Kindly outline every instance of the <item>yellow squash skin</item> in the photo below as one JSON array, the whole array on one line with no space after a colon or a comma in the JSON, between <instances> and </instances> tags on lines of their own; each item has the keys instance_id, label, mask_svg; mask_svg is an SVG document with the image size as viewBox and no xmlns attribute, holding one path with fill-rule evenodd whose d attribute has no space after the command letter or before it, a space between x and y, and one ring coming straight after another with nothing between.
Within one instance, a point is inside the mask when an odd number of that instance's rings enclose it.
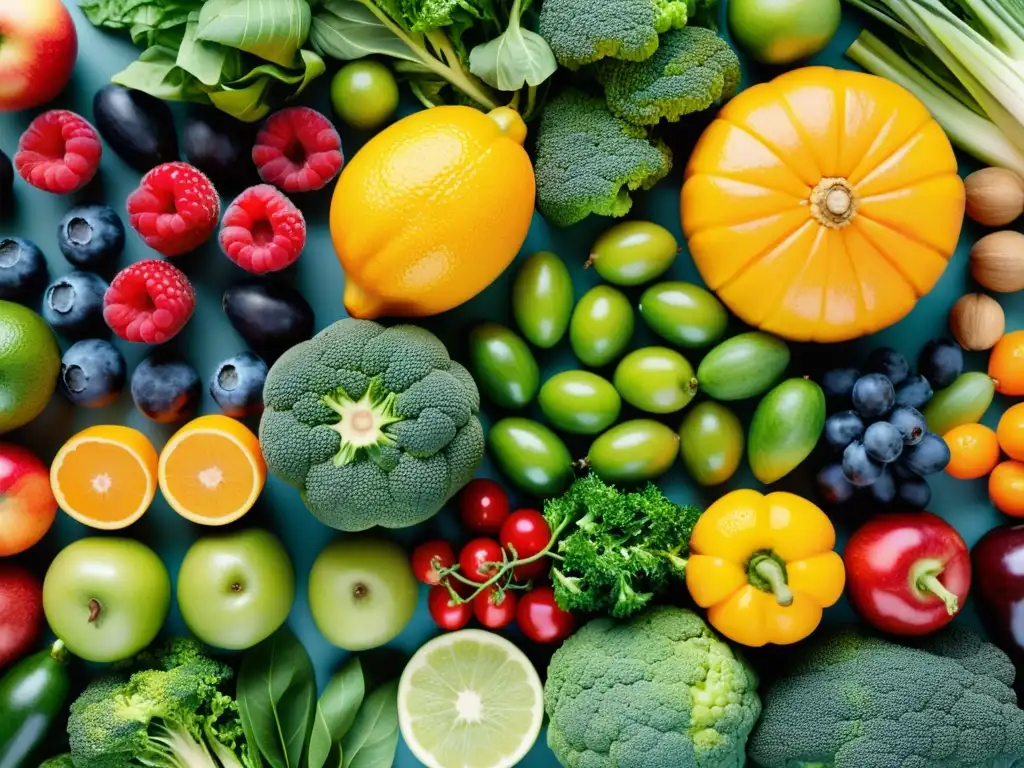
<instances>
[{"instance_id":1,"label":"yellow squash skin","mask_svg":"<svg viewBox=\"0 0 1024 768\"><path fill-rule=\"evenodd\" d=\"M837 342L872 333L901 320L937 282L955 249L963 221L965 193L950 142L919 100L901 87L873 75L810 66L750 88L729 102L699 140L686 171L681 200L682 225L695 263L706 283L737 316L751 325L795 341Z\"/></svg>"},{"instance_id":2,"label":"yellow squash skin","mask_svg":"<svg viewBox=\"0 0 1024 768\"><path fill-rule=\"evenodd\" d=\"M433 315L458 306L482 291L513 261L527 235L534 209L535 183L532 166L523 145L527 128L517 113L504 107L486 114L467 106L431 108L400 120L370 140L351 160L340 176L332 201L330 224L333 243L346 275L344 303L350 316L367 319L389 316L417 317Z\"/></svg>"},{"instance_id":3,"label":"yellow squash skin","mask_svg":"<svg viewBox=\"0 0 1024 768\"><path fill-rule=\"evenodd\" d=\"M691 555L686 567L686 586L697 605L708 610L708 622L731 641L756 648L769 643L780 645L795 643L810 635L821 622L823 610L839 600L845 585L845 570L842 559L834 550L836 540L835 531L828 517L816 505L794 494L777 492L765 495L753 490L736 490L716 501L698 520L690 540ZM758 564L766 560L770 575L781 583L775 587L758 574Z\"/></svg>"}]
</instances>

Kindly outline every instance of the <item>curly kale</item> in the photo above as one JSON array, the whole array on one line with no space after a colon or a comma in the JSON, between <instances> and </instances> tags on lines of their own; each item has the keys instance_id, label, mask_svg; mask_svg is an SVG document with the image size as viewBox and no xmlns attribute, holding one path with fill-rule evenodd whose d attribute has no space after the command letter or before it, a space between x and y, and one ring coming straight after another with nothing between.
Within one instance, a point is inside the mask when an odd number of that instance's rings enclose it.
<instances>
[{"instance_id":1,"label":"curly kale","mask_svg":"<svg viewBox=\"0 0 1024 768\"><path fill-rule=\"evenodd\" d=\"M640 492L624 493L605 483L594 473L574 483L563 496L544 502L544 515L553 532L561 532L556 554L565 559L552 570L556 599L563 609L586 612L605 612L617 617L630 616L645 607L654 595L683 580L690 534L702 511L692 506L678 506L665 497L654 484L649 484Z\"/></svg>"},{"instance_id":2,"label":"curly kale","mask_svg":"<svg viewBox=\"0 0 1024 768\"><path fill-rule=\"evenodd\" d=\"M570 87L549 102L541 119L536 143L535 162L538 208L549 221L558 226L569 226L593 214L618 217L626 215L633 206L629 191L651 188L668 174L672 166L672 153L662 140L651 140L646 129L621 120L611 113L603 100Z\"/></svg>"},{"instance_id":3,"label":"curly kale","mask_svg":"<svg viewBox=\"0 0 1024 768\"><path fill-rule=\"evenodd\" d=\"M604 87L608 106L616 116L636 125L654 125L664 120L674 122L686 115L704 110L716 103L731 98L739 85L741 74L739 59L729 44L707 28L687 27L663 35L659 48L652 57L642 62L629 62L607 59L596 64L593 69L596 78Z\"/></svg>"}]
</instances>

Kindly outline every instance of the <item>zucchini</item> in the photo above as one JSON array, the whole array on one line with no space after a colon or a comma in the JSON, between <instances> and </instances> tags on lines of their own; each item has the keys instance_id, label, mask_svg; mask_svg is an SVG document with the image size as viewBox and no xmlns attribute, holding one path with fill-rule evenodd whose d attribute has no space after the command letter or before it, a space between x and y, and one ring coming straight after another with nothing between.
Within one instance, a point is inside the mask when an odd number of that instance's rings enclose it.
<instances>
[{"instance_id":1,"label":"zucchini","mask_svg":"<svg viewBox=\"0 0 1024 768\"><path fill-rule=\"evenodd\" d=\"M28 764L28 759L43 742L53 722L63 709L70 689L70 680L66 667L68 654L63 642L58 640L48 649L26 658L10 669L0 680L0 768L19 768Z\"/></svg>"}]
</instances>

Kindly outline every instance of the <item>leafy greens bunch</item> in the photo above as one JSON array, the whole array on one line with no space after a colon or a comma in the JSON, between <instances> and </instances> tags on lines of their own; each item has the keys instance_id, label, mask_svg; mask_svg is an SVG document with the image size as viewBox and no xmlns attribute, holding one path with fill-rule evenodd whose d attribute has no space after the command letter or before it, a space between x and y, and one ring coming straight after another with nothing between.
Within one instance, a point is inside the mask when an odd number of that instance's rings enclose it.
<instances>
[{"instance_id":1,"label":"leafy greens bunch","mask_svg":"<svg viewBox=\"0 0 1024 768\"><path fill-rule=\"evenodd\" d=\"M241 121L254 122L266 116L278 103L302 94L311 81L325 72L324 60L315 52L305 47L310 32L312 9L306 0L106 0L81 0L81 8L93 26L129 32L134 43L145 49L137 60L112 78L112 82L166 100L210 104Z\"/></svg>"},{"instance_id":2,"label":"leafy greens bunch","mask_svg":"<svg viewBox=\"0 0 1024 768\"><path fill-rule=\"evenodd\" d=\"M537 89L557 70L557 63L546 41L528 27L530 0L323 0L312 19L311 42L320 54L343 60L357 59L369 55L381 55L396 59L395 70L408 81L416 97L427 107L451 103L465 103L488 110L510 104L530 120L539 102Z\"/></svg>"}]
</instances>

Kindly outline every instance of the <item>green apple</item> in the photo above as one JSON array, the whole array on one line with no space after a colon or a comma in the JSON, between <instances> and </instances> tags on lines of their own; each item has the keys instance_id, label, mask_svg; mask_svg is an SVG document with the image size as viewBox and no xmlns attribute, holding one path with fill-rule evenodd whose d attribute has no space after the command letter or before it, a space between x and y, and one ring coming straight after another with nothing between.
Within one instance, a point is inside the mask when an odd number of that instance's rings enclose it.
<instances>
[{"instance_id":1,"label":"green apple","mask_svg":"<svg viewBox=\"0 0 1024 768\"><path fill-rule=\"evenodd\" d=\"M124 660L137 654L151 644L165 622L170 607L171 585L166 567L152 550L138 541L121 538L91 537L74 542L60 552L49 567L44 581L43 594L44 613L51 629L74 655L89 662L106 663Z\"/></svg>"},{"instance_id":2,"label":"green apple","mask_svg":"<svg viewBox=\"0 0 1024 768\"><path fill-rule=\"evenodd\" d=\"M242 650L252 647L275 632L287 620L295 595L295 578L292 564L282 542L272 534L262 529L249 529L231 533L209 535L196 541L186 554L179 573L177 585L178 602L185 623L194 635L208 645L231 650Z\"/></svg>"},{"instance_id":3,"label":"green apple","mask_svg":"<svg viewBox=\"0 0 1024 768\"><path fill-rule=\"evenodd\" d=\"M309 583L309 603L314 620L324 637L334 645L347 651L359 651L381 646L396 637L410 621L417 606L419 589L407 555L396 543L386 541L355 537L342 539L328 545L317 558L312 567Z\"/></svg>"}]
</instances>

